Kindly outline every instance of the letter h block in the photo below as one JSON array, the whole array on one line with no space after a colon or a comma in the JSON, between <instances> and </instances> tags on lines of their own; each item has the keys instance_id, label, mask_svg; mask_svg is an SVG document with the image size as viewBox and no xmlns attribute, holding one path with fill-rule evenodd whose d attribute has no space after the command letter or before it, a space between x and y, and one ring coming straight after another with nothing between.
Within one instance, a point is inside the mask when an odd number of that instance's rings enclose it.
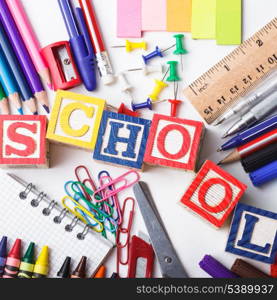
<instances>
[{"instance_id":1,"label":"letter h block","mask_svg":"<svg viewBox=\"0 0 277 300\"><path fill-rule=\"evenodd\" d=\"M93 158L97 160L112 164L124 166L129 168L142 170L144 157L151 121L140 118L133 117L108 111L104 111L104 112L95 149Z\"/></svg>"},{"instance_id":2,"label":"letter h block","mask_svg":"<svg viewBox=\"0 0 277 300\"><path fill-rule=\"evenodd\" d=\"M8 116L0 115L0 168L19 167L31 167L46 168L49 166L48 149L48 144L46 138L47 119L46 116Z\"/></svg>"},{"instance_id":3,"label":"letter h block","mask_svg":"<svg viewBox=\"0 0 277 300\"><path fill-rule=\"evenodd\" d=\"M207 161L203 166L190 186L184 195L181 200L181 204L188 208L198 215L218 228L223 226L224 223L248 187L240 182L228 173L210 161Z\"/></svg>"},{"instance_id":4,"label":"letter h block","mask_svg":"<svg viewBox=\"0 0 277 300\"><path fill-rule=\"evenodd\" d=\"M236 208L232 222L227 244L226 251L237 255L242 256L269 264L274 264L277 252L277 213L272 212L247 205L239 203Z\"/></svg>"},{"instance_id":5,"label":"letter h block","mask_svg":"<svg viewBox=\"0 0 277 300\"><path fill-rule=\"evenodd\" d=\"M144 162L149 164L191 171L195 170L200 150L202 138L203 138L205 130L203 123L196 121L170 117L158 114L155 114L152 123L148 140Z\"/></svg>"},{"instance_id":6,"label":"letter h block","mask_svg":"<svg viewBox=\"0 0 277 300\"><path fill-rule=\"evenodd\" d=\"M56 99L51 114L47 134L47 138L52 141L81 148L92 151L94 149L97 138L102 116L105 106L105 100L94 98L65 91L58 91L56 97Z\"/></svg>"}]
</instances>

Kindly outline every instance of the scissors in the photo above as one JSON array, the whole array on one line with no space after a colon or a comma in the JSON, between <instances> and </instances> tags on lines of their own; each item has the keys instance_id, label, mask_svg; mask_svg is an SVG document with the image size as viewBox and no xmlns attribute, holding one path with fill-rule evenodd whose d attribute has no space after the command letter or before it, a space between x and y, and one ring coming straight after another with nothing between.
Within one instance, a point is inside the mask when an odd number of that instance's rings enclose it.
<instances>
[{"instance_id":1,"label":"scissors","mask_svg":"<svg viewBox=\"0 0 277 300\"><path fill-rule=\"evenodd\" d=\"M134 193L136 198L145 222L154 250L159 262L161 268L162 274L164 278L187 278L188 276L180 260L177 255L175 250L165 230L160 217L156 209L153 204L153 199L150 193L148 186L143 182L139 182L133 187Z\"/></svg>"}]
</instances>

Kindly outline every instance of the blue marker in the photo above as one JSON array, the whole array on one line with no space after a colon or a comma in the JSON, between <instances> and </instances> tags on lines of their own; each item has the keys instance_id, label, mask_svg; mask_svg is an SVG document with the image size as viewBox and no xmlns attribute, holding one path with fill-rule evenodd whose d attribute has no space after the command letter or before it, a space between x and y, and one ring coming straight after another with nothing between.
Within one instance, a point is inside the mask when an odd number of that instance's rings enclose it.
<instances>
[{"instance_id":1,"label":"blue marker","mask_svg":"<svg viewBox=\"0 0 277 300\"><path fill-rule=\"evenodd\" d=\"M0 278L1 278L4 272L4 269L6 264L7 256L7 238L8 237L4 236L1 241L0 244Z\"/></svg>"},{"instance_id":2,"label":"blue marker","mask_svg":"<svg viewBox=\"0 0 277 300\"><path fill-rule=\"evenodd\" d=\"M274 162L266 166L251 173L250 174L250 178L252 182L255 186L260 186L277 178L277 161Z\"/></svg>"},{"instance_id":3,"label":"blue marker","mask_svg":"<svg viewBox=\"0 0 277 300\"><path fill-rule=\"evenodd\" d=\"M260 123L255 126L248 129L239 134L235 137L231 139L219 148L218 151L225 151L245 144L259 137L264 134L273 130L277 128L277 115L274 116Z\"/></svg>"},{"instance_id":4,"label":"blue marker","mask_svg":"<svg viewBox=\"0 0 277 300\"><path fill-rule=\"evenodd\" d=\"M97 88L96 77L96 60L95 53L86 24L84 16L82 11L80 8L76 8L76 20L69 0L59 0L59 4L70 39L70 43L76 62L79 71L85 86L88 91L93 91Z\"/></svg>"}]
</instances>

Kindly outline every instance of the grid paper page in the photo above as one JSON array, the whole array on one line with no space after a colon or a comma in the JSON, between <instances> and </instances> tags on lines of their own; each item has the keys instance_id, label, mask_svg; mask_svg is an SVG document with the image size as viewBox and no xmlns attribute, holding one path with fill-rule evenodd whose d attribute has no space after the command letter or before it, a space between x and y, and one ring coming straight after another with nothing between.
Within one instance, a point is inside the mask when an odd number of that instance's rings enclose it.
<instances>
[{"instance_id":1,"label":"grid paper page","mask_svg":"<svg viewBox=\"0 0 277 300\"><path fill-rule=\"evenodd\" d=\"M49 252L50 256L49 261L49 277L56 277L57 273L61 267L66 257L69 256L72 258L72 269L75 269L82 256L88 256L87 276L89 277L94 273L109 253L113 246L112 243L102 238L100 234L94 233L91 229L84 240L77 239L77 234L83 232L84 227L77 225L72 232L65 232L65 226L71 224L72 220L68 217L64 218L61 224L55 224L53 221L54 217L59 216L60 212L56 209L53 210L50 216L43 216L42 210L48 207L48 203L44 201L40 203L39 207L35 208L31 206L31 201L38 198L34 193L30 193L26 200L21 200L18 194L26 188L3 172L0 172L0 203L1 207L0 224L0 239L5 235L9 239L9 250L16 238L22 239L22 255L24 254L30 242L36 242L36 258L44 245L49 246Z\"/></svg>"}]
</instances>

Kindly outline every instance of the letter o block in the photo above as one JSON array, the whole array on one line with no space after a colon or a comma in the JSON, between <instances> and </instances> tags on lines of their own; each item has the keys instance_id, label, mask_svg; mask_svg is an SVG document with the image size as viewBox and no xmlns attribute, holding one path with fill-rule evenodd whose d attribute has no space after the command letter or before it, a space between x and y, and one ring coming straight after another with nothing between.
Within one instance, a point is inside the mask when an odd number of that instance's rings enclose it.
<instances>
[{"instance_id":1,"label":"letter o block","mask_svg":"<svg viewBox=\"0 0 277 300\"><path fill-rule=\"evenodd\" d=\"M224 223L247 188L247 186L240 182L228 173L210 161L207 161L203 166L181 200L181 204L190 209L203 218L217 227L222 227Z\"/></svg>"},{"instance_id":2,"label":"letter o block","mask_svg":"<svg viewBox=\"0 0 277 300\"><path fill-rule=\"evenodd\" d=\"M102 116L105 106L105 100L94 98L65 91L58 91L56 97L53 109L51 113L47 134L47 138L52 141L85 149L90 151L94 149L97 138Z\"/></svg>"},{"instance_id":3,"label":"letter o block","mask_svg":"<svg viewBox=\"0 0 277 300\"><path fill-rule=\"evenodd\" d=\"M155 114L152 123L148 140L144 161L145 162L151 165L155 165L185 170L194 171L197 163L201 142L204 132L204 124L200 122L175 118L157 114Z\"/></svg>"},{"instance_id":4,"label":"letter o block","mask_svg":"<svg viewBox=\"0 0 277 300\"><path fill-rule=\"evenodd\" d=\"M2 116L0 118L0 167L4 168L11 167L32 167L45 168L49 166L48 151L48 146L46 138L47 118L44 116Z\"/></svg>"}]
</instances>

